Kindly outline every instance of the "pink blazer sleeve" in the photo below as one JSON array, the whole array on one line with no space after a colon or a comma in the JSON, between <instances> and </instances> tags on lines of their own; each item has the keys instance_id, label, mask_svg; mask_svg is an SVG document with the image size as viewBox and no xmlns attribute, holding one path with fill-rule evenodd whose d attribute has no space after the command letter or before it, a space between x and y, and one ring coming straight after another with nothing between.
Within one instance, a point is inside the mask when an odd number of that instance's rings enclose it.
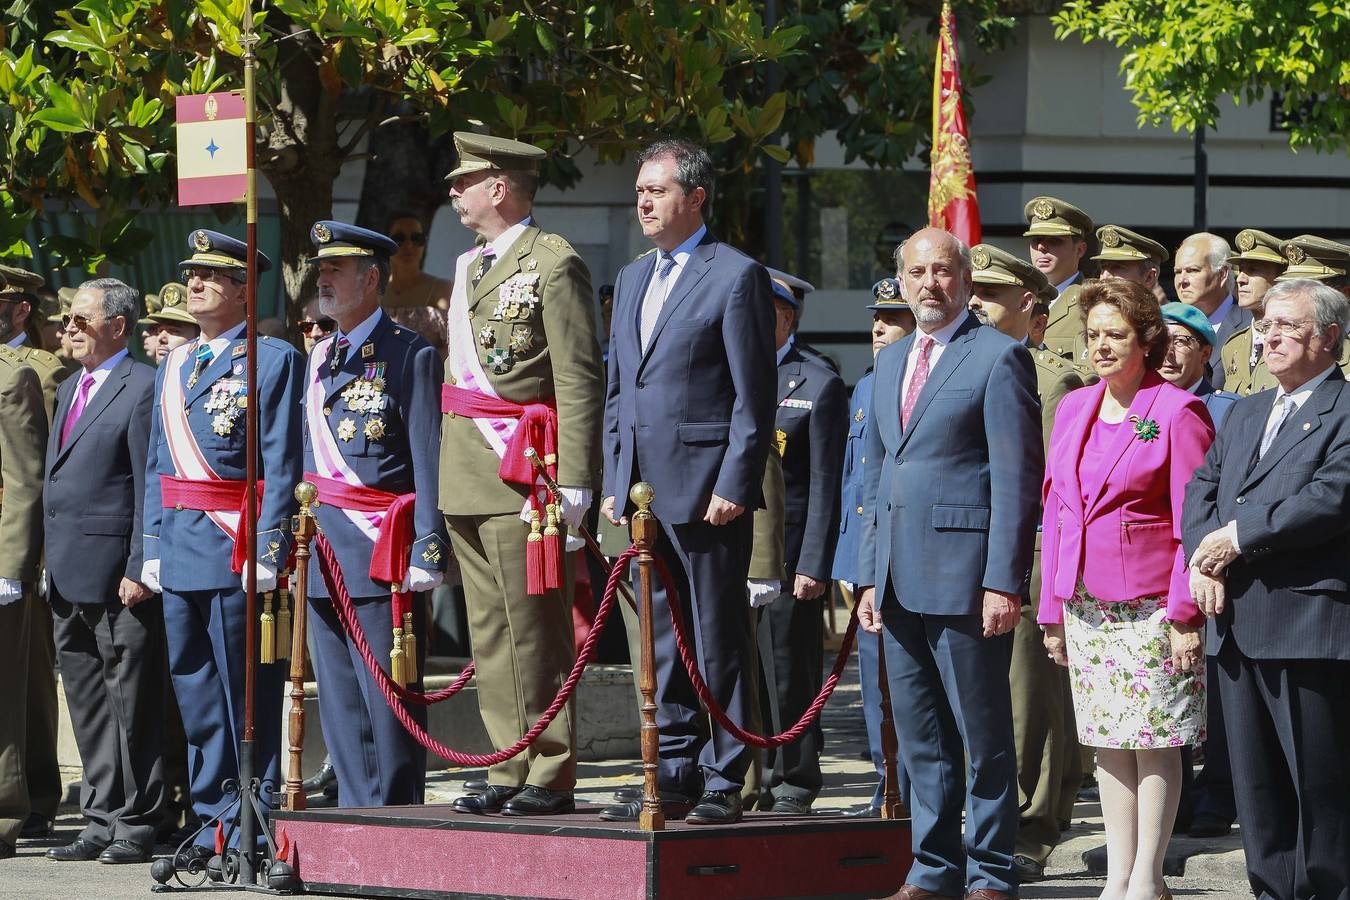
<instances>
[{"instance_id":1,"label":"pink blazer sleeve","mask_svg":"<svg viewBox=\"0 0 1350 900\"><path fill-rule=\"evenodd\" d=\"M1189 575L1182 535L1182 512L1186 486L1202 463L1216 433L1208 411L1203 402L1196 397L1177 409L1169 429L1169 488L1171 507L1173 511L1173 528L1177 546L1167 604L1167 620L1197 626L1204 623L1204 616L1200 613L1189 588Z\"/></svg>"},{"instance_id":2,"label":"pink blazer sleeve","mask_svg":"<svg viewBox=\"0 0 1350 900\"><path fill-rule=\"evenodd\" d=\"M1040 600L1037 613L1038 624L1063 624L1063 599L1057 596L1054 589L1059 560L1060 540L1058 505L1060 501L1054 491L1054 461L1064 456L1063 448L1069 444L1066 434L1069 430L1069 424L1076 418L1075 411L1082 398L1071 393L1060 402L1046 456L1045 478L1043 482L1040 563Z\"/></svg>"}]
</instances>

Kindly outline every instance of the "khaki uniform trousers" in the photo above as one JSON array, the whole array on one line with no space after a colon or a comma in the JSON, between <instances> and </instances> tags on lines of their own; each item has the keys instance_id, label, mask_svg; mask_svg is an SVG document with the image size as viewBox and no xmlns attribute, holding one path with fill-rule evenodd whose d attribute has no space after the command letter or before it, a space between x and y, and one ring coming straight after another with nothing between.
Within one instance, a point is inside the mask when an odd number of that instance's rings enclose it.
<instances>
[{"instance_id":1,"label":"khaki uniform trousers","mask_svg":"<svg viewBox=\"0 0 1350 900\"><path fill-rule=\"evenodd\" d=\"M553 701L570 672L576 657L571 609L575 554L565 554L564 588L541 597L526 595L526 539L530 529L516 513L509 514L445 517L453 550L461 568L480 710L484 726L494 747L501 750L515 743L532 726ZM511 759L489 768L489 783L520 788L526 784L555 791L572 791L576 780L575 697L529 748Z\"/></svg>"},{"instance_id":2,"label":"khaki uniform trousers","mask_svg":"<svg viewBox=\"0 0 1350 900\"><path fill-rule=\"evenodd\" d=\"M28 694L27 685L29 668L30 616L37 601L28 587L20 600L0 606L0 684L5 685L6 699L4 712L0 717L0 839L13 846L17 841L22 827L30 812L30 805L25 766Z\"/></svg>"}]
</instances>

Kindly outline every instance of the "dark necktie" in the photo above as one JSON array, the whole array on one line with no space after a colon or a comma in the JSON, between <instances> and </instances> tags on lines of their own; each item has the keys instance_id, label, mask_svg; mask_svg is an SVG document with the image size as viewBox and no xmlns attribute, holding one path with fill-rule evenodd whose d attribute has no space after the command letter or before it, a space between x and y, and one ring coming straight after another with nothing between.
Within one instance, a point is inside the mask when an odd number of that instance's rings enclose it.
<instances>
[{"instance_id":1,"label":"dark necktie","mask_svg":"<svg viewBox=\"0 0 1350 900\"><path fill-rule=\"evenodd\" d=\"M190 388L194 387L205 370L213 358L214 354L212 350L208 344L203 343L197 351L192 371L188 379L187 386Z\"/></svg>"},{"instance_id":2,"label":"dark necktie","mask_svg":"<svg viewBox=\"0 0 1350 900\"><path fill-rule=\"evenodd\" d=\"M329 371L330 378L335 377L345 362L349 346L349 342L345 336L340 335L335 341L332 355L330 360Z\"/></svg>"},{"instance_id":3,"label":"dark necktie","mask_svg":"<svg viewBox=\"0 0 1350 900\"><path fill-rule=\"evenodd\" d=\"M494 249L489 245L483 248L473 276L471 280L472 287L476 288L492 265L495 259Z\"/></svg>"}]
</instances>

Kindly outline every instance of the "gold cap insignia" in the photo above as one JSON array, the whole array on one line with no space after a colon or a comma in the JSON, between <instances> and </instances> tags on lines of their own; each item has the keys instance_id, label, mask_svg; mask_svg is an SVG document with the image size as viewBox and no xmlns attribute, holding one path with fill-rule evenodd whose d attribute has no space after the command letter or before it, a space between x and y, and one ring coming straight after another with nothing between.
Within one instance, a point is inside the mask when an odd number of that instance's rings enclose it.
<instances>
[{"instance_id":1,"label":"gold cap insignia","mask_svg":"<svg viewBox=\"0 0 1350 900\"><path fill-rule=\"evenodd\" d=\"M1236 242L1240 251L1245 252L1250 251L1255 246L1256 242L1255 236L1249 231L1244 230L1237 235Z\"/></svg>"},{"instance_id":2,"label":"gold cap insignia","mask_svg":"<svg viewBox=\"0 0 1350 900\"><path fill-rule=\"evenodd\" d=\"M312 229L313 240L317 243L321 244L330 242L333 236L330 229L324 223L320 222L315 224Z\"/></svg>"},{"instance_id":3,"label":"gold cap insignia","mask_svg":"<svg viewBox=\"0 0 1350 900\"><path fill-rule=\"evenodd\" d=\"M1033 205L1032 211L1034 218L1042 220L1047 220L1053 217L1055 212L1053 204L1047 200L1043 199L1038 201Z\"/></svg>"},{"instance_id":4,"label":"gold cap insignia","mask_svg":"<svg viewBox=\"0 0 1350 900\"><path fill-rule=\"evenodd\" d=\"M187 295L186 288L179 284L172 283L164 286L161 290L160 295L162 306L166 308L183 305L186 301Z\"/></svg>"},{"instance_id":5,"label":"gold cap insignia","mask_svg":"<svg viewBox=\"0 0 1350 900\"><path fill-rule=\"evenodd\" d=\"M211 249L211 241L209 236L205 230L199 230L194 233L193 240L195 249L201 252L205 252Z\"/></svg>"},{"instance_id":6,"label":"gold cap insignia","mask_svg":"<svg viewBox=\"0 0 1350 900\"><path fill-rule=\"evenodd\" d=\"M898 295L897 284L894 280L888 279L883 279L879 284L877 291L877 298L887 300L896 299Z\"/></svg>"},{"instance_id":7,"label":"gold cap insignia","mask_svg":"<svg viewBox=\"0 0 1350 900\"><path fill-rule=\"evenodd\" d=\"M1108 226L1102 229L1099 235L1100 242L1103 247L1112 248L1120 246L1122 242L1119 233L1113 228Z\"/></svg>"},{"instance_id":8,"label":"gold cap insignia","mask_svg":"<svg viewBox=\"0 0 1350 900\"><path fill-rule=\"evenodd\" d=\"M991 263L991 259L987 250L982 247L976 247L971 250L971 261L974 268L980 270L987 269Z\"/></svg>"},{"instance_id":9,"label":"gold cap insignia","mask_svg":"<svg viewBox=\"0 0 1350 900\"><path fill-rule=\"evenodd\" d=\"M1291 243L1286 246L1284 251L1286 259L1291 263L1298 264L1302 263L1306 257L1304 250L1296 244Z\"/></svg>"}]
</instances>

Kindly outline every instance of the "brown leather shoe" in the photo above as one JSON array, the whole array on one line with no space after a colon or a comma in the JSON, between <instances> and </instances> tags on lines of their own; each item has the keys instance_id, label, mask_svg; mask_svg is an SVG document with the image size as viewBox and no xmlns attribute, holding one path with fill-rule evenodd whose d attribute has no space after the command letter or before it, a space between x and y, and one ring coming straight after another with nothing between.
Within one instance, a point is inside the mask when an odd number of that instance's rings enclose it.
<instances>
[{"instance_id":1,"label":"brown leather shoe","mask_svg":"<svg viewBox=\"0 0 1350 900\"><path fill-rule=\"evenodd\" d=\"M946 895L937 893L912 884L906 883L901 888L890 900L961 900L953 895Z\"/></svg>"},{"instance_id":2,"label":"brown leather shoe","mask_svg":"<svg viewBox=\"0 0 1350 900\"><path fill-rule=\"evenodd\" d=\"M998 890L986 888L982 888L966 893L966 900L1011 900L1011 895L1006 892Z\"/></svg>"}]
</instances>

